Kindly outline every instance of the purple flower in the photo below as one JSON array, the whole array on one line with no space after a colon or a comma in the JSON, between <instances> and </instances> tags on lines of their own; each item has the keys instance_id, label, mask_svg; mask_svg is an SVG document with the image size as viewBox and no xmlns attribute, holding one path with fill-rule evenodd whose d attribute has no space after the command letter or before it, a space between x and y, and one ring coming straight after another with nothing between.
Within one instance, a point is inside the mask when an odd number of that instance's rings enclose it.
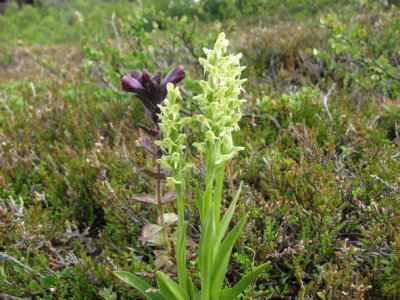
<instances>
[{"instance_id":1,"label":"purple flower","mask_svg":"<svg viewBox=\"0 0 400 300\"><path fill-rule=\"evenodd\" d=\"M144 105L147 117L157 126L159 121L157 114L161 112L158 107L165 99L167 95L167 91L166 87L168 83L173 83L175 86L185 78L184 66L179 66L172 70L162 81L162 73L159 71L152 76L147 70L142 71L135 70L131 71L129 76L122 76L122 87L125 91L134 93L137 97Z\"/></svg>"}]
</instances>

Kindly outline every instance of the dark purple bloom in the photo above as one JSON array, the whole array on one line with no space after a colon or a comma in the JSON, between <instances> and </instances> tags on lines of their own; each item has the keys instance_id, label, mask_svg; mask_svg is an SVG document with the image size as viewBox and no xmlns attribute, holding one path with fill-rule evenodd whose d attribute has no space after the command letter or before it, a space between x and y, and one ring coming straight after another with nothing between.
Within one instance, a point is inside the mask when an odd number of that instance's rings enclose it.
<instances>
[{"instance_id":1,"label":"dark purple bloom","mask_svg":"<svg viewBox=\"0 0 400 300\"><path fill-rule=\"evenodd\" d=\"M163 81L162 78L162 73L159 71L152 76L147 70L142 71L135 70L131 71L129 76L122 76L122 87L125 91L134 93L137 97L144 105L147 117L157 126L159 121L157 115L160 111L158 107L165 99L167 95L167 91L166 87L168 83L173 83L175 86L185 78L185 74L183 66L178 66L167 75Z\"/></svg>"}]
</instances>

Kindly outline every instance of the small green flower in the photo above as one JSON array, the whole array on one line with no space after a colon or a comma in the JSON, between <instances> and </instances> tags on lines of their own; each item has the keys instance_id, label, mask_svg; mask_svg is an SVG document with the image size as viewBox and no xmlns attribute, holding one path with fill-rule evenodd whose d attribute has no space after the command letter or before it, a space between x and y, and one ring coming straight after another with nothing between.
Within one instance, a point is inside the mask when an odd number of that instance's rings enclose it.
<instances>
[{"instance_id":1,"label":"small green flower","mask_svg":"<svg viewBox=\"0 0 400 300\"><path fill-rule=\"evenodd\" d=\"M163 134L163 140L155 142L162 150L163 154L159 162L165 169L172 172L172 176L168 179L168 183L172 184L180 183L182 175L185 172L191 167L191 164L186 162L184 151L186 147L186 135L184 132L185 125L189 122L190 118L182 118L179 113L180 107L176 102L178 99L182 99L179 88L174 88L173 84L167 84L167 98L162 106L160 104L160 109L161 113L158 116L160 120L160 124L159 125Z\"/></svg>"}]
</instances>

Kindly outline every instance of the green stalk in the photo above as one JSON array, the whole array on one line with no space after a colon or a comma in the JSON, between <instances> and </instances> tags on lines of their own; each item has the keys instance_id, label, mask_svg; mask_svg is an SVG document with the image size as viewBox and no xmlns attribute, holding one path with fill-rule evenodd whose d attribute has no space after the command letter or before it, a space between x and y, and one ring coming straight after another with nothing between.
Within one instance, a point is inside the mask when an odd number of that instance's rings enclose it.
<instances>
[{"instance_id":1,"label":"green stalk","mask_svg":"<svg viewBox=\"0 0 400 300\"><path fill-rule=\"evenodd\" d=\"M205 222L202 228L199 244L198 255L198 263L200 272L201 290L201 300L208 300L212 298L210 298L212 282L211 283L212 274L211 272L214 258L215 238L215 223L213 219L213 206L208 214Z\"/></svg>"},{"instance_id":2,"label":"green stalk","mask_svg":"<svg viewBox=\"0 0 400 300\"><path fill-rule=\"evenodd\" d=\"M165 226L164 215L164 208L162 202L162 190L161 179L156 179L156 199L157 203L158 213L160 220L160 225L162 228L162 239L168 253L170 251L170 247L168 239L167 230ZM156 167L156 171L159 175L161 172L161 168L159 163L157 163Z\"/></svg>"},{"instance_id":3,"label":"green stalk","mask_svg":"<svg viewBox=\"0 0 400 300\"><path fill-rule=\"evenodd\" d=\"M178 276L179 284L184 291L188 292L187 285L187 279L186 256L186 226L184 212L184 179L178 177L182 183L178 184L175 184L175 188L177 193L177 200L178 222L178 236L176 248L176 259L178 271Z\"/></svg>"},{"instance_id":4,"label":"green stalk","mask_svg":"<svg viewBox=\"0 0 400 300\"><path fill-rule=\"evenodd\" d=\"M222 192L224 180L225 167L226 163L223 163L217 167L216 174L216 181L214 195L213 201L214 203L214 220L216 227L219 223L220 219L220 213L222 198Z\"/></svg>"},{"instance_id":5,"label":"green stalk","mask_svg":"<svg viewBox=\"0 0 400 300\"><path fill-rule=\"evenodd\" d=\"M208 145L207 149L206 160L206 176L205 180L206 184L206 187L204 195L203 208L202 225L204 225L206 219L212 205L212 194L214 185L215 165L215 156L216 158L215 147L212 145Z\"/></svg>"}]
</instances>

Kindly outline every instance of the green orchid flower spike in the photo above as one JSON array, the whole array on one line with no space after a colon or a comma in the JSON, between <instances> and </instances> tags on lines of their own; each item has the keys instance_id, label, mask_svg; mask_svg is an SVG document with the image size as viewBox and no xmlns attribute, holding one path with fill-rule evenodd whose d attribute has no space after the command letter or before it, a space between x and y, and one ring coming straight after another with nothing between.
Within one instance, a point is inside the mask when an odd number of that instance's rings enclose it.
<instances>
[{"instance_id":1,"label":"green orchid flower spike","mask_svg":"<svg viewBox=\"0 0 400 300\"><path fill-rule=\"evenodd\" d=\"M225 288L224 281L233 247L245 224L247 218L246 214L228 233L229 226L242 188L241 183L234 198L226 212L221 216L221 205L225 166L243 147L234 146L232 134L239 129L238 123L242 115L241 110L244 101L240 97L245 79L239 79L244 67L240 65L241 54L236 55L226 54L229 42L221 32L213 49L203 49L207 57L199 59L205 70L206 79L200 82L203 92L194 98L199 102L202 113L191 118L184 118L179 115L180 107L177 102L181 97L179 90L171 84L167 85L168 97L159 107L161 112L158 116L163 137L161 141L156 142L164 154L158 161L171 175L167 179L169 184L174 186L177 192L178 228L178 235L176 247L176 259L178 278L178 283L159 270L156 274L158 289L155 289L134 274L121 271L115 272L116 276L141 292L146 299L177 300L230 300L237 299L256 277L268 267L269 263L264 263L242 277L233 287ZM200 276L200 283L195 285L187 273L186 262L186 225L184 211L184 194L188 172L193 165L187 161L185 154L186 140L185 127L191 124L203 135L202 140L193 144L204 158L206 167L205 190L201 193L199 185L196 190L196 199L202 229L200 237L197 260Z\"/></svg>"},{"instance_id":2,"label":"green orchid flower spike","mask_svg":"<svg viewBox=\"0 0 400 300\"><path fill-rule=\"evenodd\" d=\"M176 102L181 96L178 87L174 88L173 84L169 83L167 86L168 96L164 102L164 106L160 106L161 113L158 115L161 121L160 125L163 135L163 140L156 142L164 153L159 162L166 170L173 172L171 176L166 179L168 183L175 186L177 194L178 226L178 236L176 250L176 259L178 270L178 275L180 287L185 291L187 287L186 254L186 228L184 212L184 204L185 174L193 165L187 162L184 154L186 138L184 131L185 125L189 122L189 118L182 118L179 113L180 107Z\"/></svg>"},{"instance_id":3,"label":"green orchid flower spike","mask_svg":"<svg viewBox=\"0 0 400 300\"><path fill-rule=\"evenodd\" d=\"M205 196L199 208L202 223L205 222L206 215L209 211L212 204L214 204L214 220L217 224L219 220L221 199L225 166L226 162L244 147L237 147L233 145L232 132L239 130L238 123L242 115L241 110L244 100L240 99L239 96L243 90L242 85L246 80L240 78L241 72L246 68L240 65L241 53L236 55L225 55L229 41L225 38L225 34L221 33L216 42L213 50L204 49L207 59L200 58L200 63L202 64L207 75L207 81L200 81L204 93L194 98L199 102L201 108L204 113L195 117L198 122L201 130L205 131L205 141L194 143L194 146L205 156L207 172L206 177L207 186ZM216 180L214 194L212 198L213 184L214 180Z\"/></svg>"}]
</instances>

